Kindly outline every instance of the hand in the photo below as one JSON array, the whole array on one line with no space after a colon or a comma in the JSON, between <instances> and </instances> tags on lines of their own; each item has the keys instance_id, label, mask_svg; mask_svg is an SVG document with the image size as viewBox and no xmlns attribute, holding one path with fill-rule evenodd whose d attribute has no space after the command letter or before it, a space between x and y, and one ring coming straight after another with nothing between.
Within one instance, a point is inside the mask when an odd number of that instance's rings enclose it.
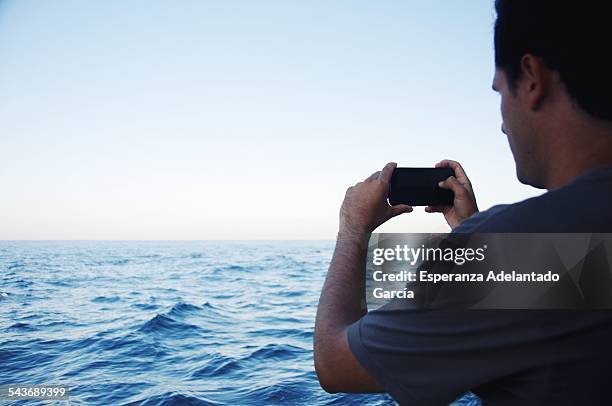
<instances>
[{"instance_id":1,"label":"hand","mask_svg":"<svg viewBox=\"0 0 612 406\"><path fill-rule=\"evenodd\" d=\"M453 229L459 225L464 220L479 211L471 183L462 167L458 162L451 160L442 160L434 166L437 167L448 167L454 170L455 176L451 176L444 181L440 182L439 186L444 189L449 189L453 191L454 195L454 201L452 206L427 206L424 211L431 213L436 212L442 212L448 224Z\"/></svg>"},{"instance_id":2,"label":"hand","mask_svg":"<svg viewBox=\"0 0 612 406\"><path fill-rule=\"evenodd\" d=\"M339 234L342 236L349 236L361 238L368 235L377 227L391 218L400 214L412 211L412 207L404 204L394 206L390 206L387 201L389 189L389 184L393 171L398 164L391 162L386 165L382 170L374 173L363 181L347 189L345 197L340 210L340 225Z\"/></svg>"}]
</instances>

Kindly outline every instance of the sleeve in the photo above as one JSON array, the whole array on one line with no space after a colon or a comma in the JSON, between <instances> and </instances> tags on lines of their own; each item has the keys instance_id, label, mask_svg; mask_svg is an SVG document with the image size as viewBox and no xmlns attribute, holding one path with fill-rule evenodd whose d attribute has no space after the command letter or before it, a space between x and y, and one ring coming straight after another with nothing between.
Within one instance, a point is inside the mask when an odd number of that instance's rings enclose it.
<instances>
[{"instance_id":1,"label":"sleeve","mask_svg":"<svg viewBox=\"0 0 612 406\"><path fill-rule=\"evenodd\" d=\"M451 232L456 233L473 233L478 231L480 226L481 226L489 220L493 219L497 215L498 215L508 208L511 205L505 204L499 204L501 205L496 205L482 212L478 212L474 214L470 217L466 219L457 227Z\"/></svg>"},{"instance_id":2,"label":"sleeve","mask_svg":"<svg viewBox=\"0 0 612 406\"><path fill-rule=\"evenodd\" d=\"M383 308L371 311L348 328L348 340L351 351L360 363L399 404L424 405L447 405L466 392L491 381L508 375L523 367L524 359L516 353L516 340L521 331L514 328L516 320L486 311L464 310L460 311L434 310L391 310Z\"/></svg>"}]
</instances>

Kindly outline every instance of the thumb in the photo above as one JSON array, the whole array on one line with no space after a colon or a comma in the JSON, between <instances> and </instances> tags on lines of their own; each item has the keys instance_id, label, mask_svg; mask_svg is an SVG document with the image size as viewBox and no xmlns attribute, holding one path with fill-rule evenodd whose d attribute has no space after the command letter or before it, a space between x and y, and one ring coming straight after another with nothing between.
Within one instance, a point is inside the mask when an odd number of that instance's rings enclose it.
<instances>
[{"instance_id":1,"label":"thumb","mask_svg":"<svg viewBox=\"0 0 612 406\"><path fill-rule=\"evenodd\" d=\"M467 189L453 176L451 176L445 180L438 183L439 187L452 190L456 198L463 199L467 197Z\"/></svg>"},{"instance_id":2,"label":"thumb","mask_svg":"<svg viewBox=\"0 0 612 406\"><path fill-rule=\"evenodd\" d=\"M394 217L404 213L412 212L414 210L411 206L403 204L399 204L401 205L396 205L391 207L391 216L389 217Z\"/></svg>"}]
</instances>

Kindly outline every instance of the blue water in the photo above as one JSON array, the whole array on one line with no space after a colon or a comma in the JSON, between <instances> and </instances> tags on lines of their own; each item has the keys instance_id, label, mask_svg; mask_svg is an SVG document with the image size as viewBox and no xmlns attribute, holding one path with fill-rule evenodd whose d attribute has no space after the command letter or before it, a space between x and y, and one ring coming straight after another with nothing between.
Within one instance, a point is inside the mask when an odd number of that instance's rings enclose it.
<instances>
[{"instance_id":1,"label":"blue water","mask_svg":"<svg viewBox=\"0 0 612 406\"><path fill-rule=\"evenodd\" d=\"M71 404L138 404L147 405L180 404L352 404L385 405L394 403L388 395L329 395L320 388L313 368L312 339L316 304L333 248L333 242L220 242L0 242L0 384L64 384L71 387ZM473 403L467 398L458 403Z\"/></svg>"}]
</instances>

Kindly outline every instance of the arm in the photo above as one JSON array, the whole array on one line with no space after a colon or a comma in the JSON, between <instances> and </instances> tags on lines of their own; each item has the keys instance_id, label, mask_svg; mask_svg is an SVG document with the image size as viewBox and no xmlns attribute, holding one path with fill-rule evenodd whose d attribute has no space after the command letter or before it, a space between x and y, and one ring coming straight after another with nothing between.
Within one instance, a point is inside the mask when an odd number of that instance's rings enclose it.
<instances>
[{"instance_id":1,"label":"arm","mask_svg":"<svg viewBox=\"0 0 612 406\"><path fill-rule=\"evenodd\" d=\"M365 303L365 274L367 244L372 231L381 224L393 217L403 213L412 211L412 207L405 205L389 206L386 200L391 176L396 164L390 162L382 171L376 172L365 180L348 189L340 211L340 226L336 246L319 302L315 323L314 346L315 369L321 385L327 392L380 392L384 389L373 379L354 357L348 345L347 328L362 317L367 311Z\"/></svg>"}]
</instances>

